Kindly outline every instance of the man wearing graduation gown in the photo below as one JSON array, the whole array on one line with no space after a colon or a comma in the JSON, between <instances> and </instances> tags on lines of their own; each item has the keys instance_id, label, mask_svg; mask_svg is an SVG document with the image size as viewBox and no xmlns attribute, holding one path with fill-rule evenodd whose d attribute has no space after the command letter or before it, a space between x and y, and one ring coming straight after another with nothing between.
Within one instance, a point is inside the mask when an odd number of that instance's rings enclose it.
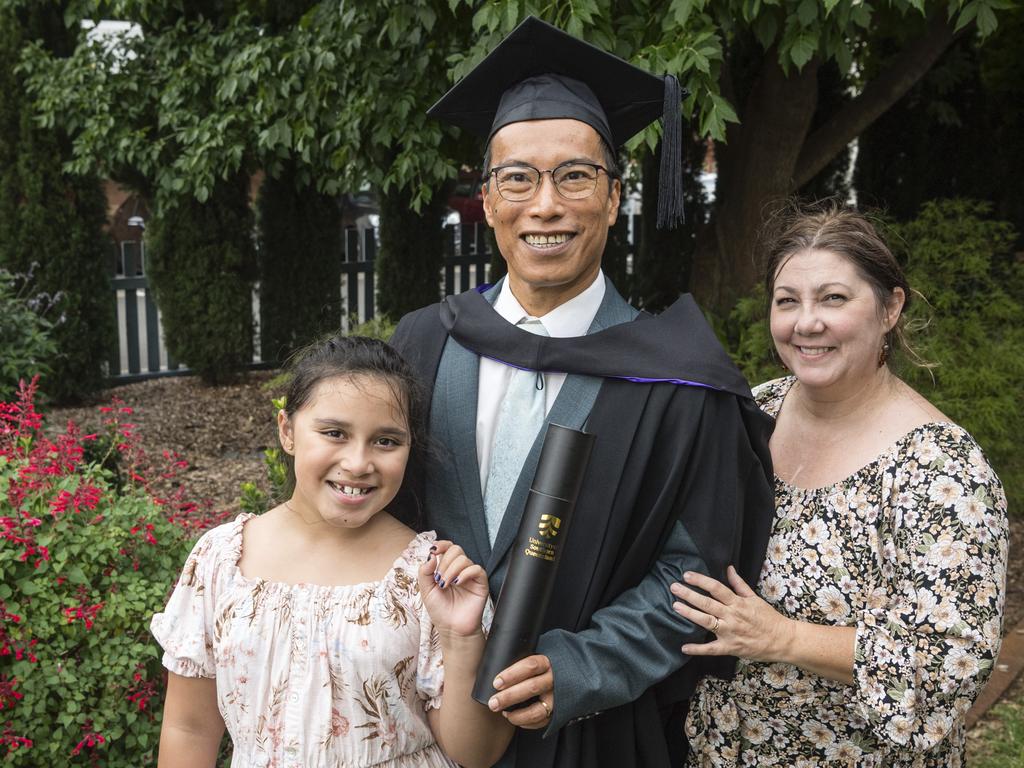
<instances>
[{"instance_id":1,"label":"man wearing graduation gown","mask_svg":"<svg viewBox=\"0 0 1024 768\"><path fill-rule=\"evenodd\" d=\"M491 531L483 509L489 468L495 461L493 441L502 398L515 370L536 371L545 393L545 420L597 435L536 654L502 672L503 684L492 702L520 729L499 766L667 768L680 758L683 707L699 673L729 674L730 660L691 662L679 651L682 643L704 641L708 632L672 612L669 585L689 569L721 579L731 563L749 583L757 582L774 506L767 442L772 423L755 406L745 383L688 295L656 318L639 312L626 303L599 269L609 226L615 222L621 188L611 151L662 111L664 82L534 19L528 19L430 111L479 134L488 140L484 211L508 266L508 278L484 292L471 291L409 314L399 324L391 343L411 361L431 390L430 435L444 455L421 470L426 526L461 545L473 560L485 565L494 597L499 595L545 430L533 436L500 524ZM544 336L516 327L523 319L540 320ZM666 102L678 115L679 94L671 90Z\"/></svg>"}]
</instances>

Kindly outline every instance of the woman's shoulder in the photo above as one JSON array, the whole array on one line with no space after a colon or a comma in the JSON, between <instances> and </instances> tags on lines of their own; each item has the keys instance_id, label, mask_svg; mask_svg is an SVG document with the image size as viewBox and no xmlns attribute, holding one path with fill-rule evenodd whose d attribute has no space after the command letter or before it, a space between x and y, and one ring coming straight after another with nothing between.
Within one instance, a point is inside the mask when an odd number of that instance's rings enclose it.
<instances>
[{"instance_id":1,"label":"woman's shoulder","mask_svg":"<svg viewBox=\"0 0 1024 768\"><path fill-rule=\"evenodd\" d=\"M783 401L796 380L794 376L790 375L767 381L755 386L752 390L753 396L758 405L764 412L773 417L777 417Z\"/></svg>"},{"instance_id":2,"label":"woman's shoulder","mask_svg":"<svg viewBox=\"0 0 1024 768\"><path fill-rule=\"evenodd\" d=\"M901 443L903 458L914 460L917 466L927 474L957 475L971 478L975 485L999 484L999 479L975 438L964 428L953 421L943 420L925 423L910 431Z\"/></svg>"}]
</instances>

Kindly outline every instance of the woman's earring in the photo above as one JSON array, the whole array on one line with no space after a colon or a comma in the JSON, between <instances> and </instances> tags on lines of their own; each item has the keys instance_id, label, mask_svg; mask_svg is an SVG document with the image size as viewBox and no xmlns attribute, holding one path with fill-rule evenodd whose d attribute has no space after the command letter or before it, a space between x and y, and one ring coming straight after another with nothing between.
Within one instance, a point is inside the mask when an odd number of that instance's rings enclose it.
<instances>
[{"instance_id":1,"label":"woman's earring","mask_svg":"<svg viewBox=\"0 0 1024 768\"><path fill-rule=\"evenodd\" d=\"M880 352L878 360L878 367L880 368L885 365L889 357L890 346L887 340L884 340Z\"/></svg>"}]
</instances>

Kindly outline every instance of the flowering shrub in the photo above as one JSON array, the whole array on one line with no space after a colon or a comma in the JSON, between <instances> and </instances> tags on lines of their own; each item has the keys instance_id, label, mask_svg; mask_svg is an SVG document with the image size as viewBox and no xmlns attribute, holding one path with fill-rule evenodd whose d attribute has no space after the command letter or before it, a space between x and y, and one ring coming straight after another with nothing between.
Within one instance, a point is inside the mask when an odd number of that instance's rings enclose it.
<instances>
[{"instance_id":1,"label":"flowering shrub","mask_svg":"<svg viewBox=\"0 0 1024 768\"><path fill-rule=\"evenodd\" d=\"M16 402L0 403L0 754L6 753L4 765L50 767L80 765L133 768L154 763L165 678L157 646L147 631L151 615L162 608L197 532L220 520L207 509L185 500L181 488L168 495L156 495L148 478L169 479L183 467L180 457L166 453L166 467L152 467L139 446L131 424L124 421L132 410L120 403L105 408L106 432L86 436L70 421L63 432L51 438L42 433L42 418L35 408L36 381L22 385ZM95 457L97 446L106 446L103 456Z\"/></svg>"}]
</instances>

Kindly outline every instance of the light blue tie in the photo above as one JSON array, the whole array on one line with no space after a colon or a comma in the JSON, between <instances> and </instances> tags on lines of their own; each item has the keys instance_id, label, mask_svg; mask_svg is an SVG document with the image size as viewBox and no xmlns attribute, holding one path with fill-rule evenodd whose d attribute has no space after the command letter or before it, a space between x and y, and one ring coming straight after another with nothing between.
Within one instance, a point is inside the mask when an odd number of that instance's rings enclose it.
<instances>
[{"instance_id":1,"label":"light blue tie","mask_svg":"<svg viewBox=\"0 0 1024 768\"><path fill-rule=\"evenodd\" d=\"M489 540L493 546L510 498L517 482L526 458L544 422L545 414L545 395L542 373L526 370L515 370L500 407L493 443L484 499L484 508ZM539 319L526 319L517 324L524 330L543 336L549 335Z\"/></svg>"}]
</instances>

